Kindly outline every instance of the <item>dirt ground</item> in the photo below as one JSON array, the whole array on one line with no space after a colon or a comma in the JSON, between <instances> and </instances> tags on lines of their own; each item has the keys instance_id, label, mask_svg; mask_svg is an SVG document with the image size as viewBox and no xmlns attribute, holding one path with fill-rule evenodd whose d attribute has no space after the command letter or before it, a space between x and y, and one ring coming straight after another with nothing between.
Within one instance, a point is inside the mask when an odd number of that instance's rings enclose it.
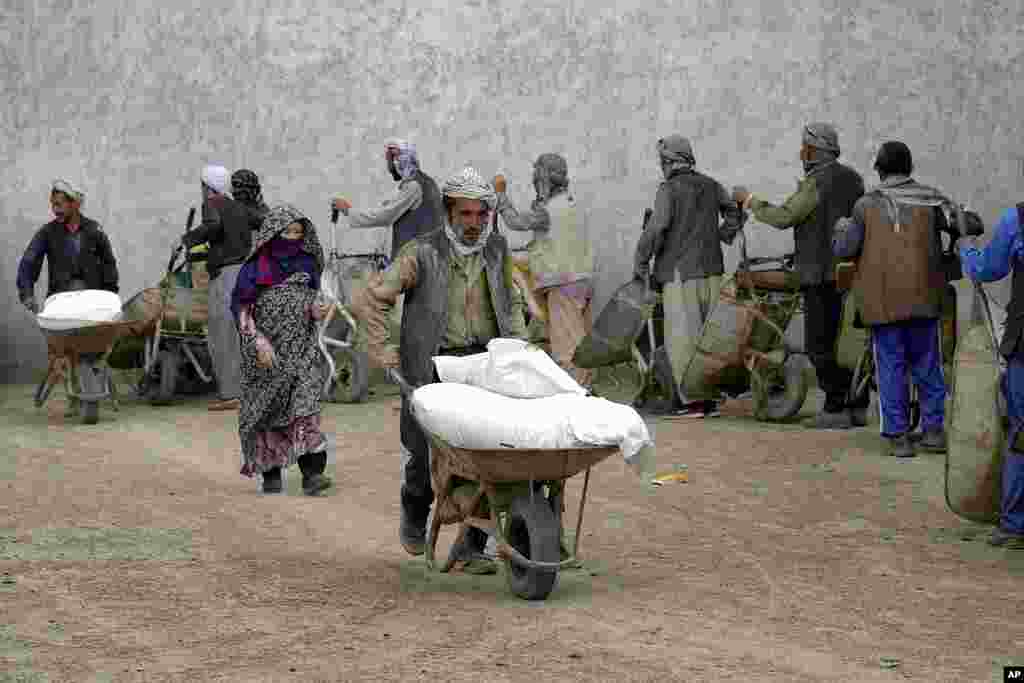
<instances>
[{"instance_id":1,"label":"dirt ground","mask_svg":"<svg viewBox=\"0 0 1024 683\"><path fill-rule=\"evenodd\" d=\"M581 542L583 569L564 572L548 601L529 604L510 595L501 576L434 575L397 545L398 477L396 391L379 383L368 404L325 406L324 426L336 435L336 491L318 500L296 495L298 472L290 472L288 496L262 497L255 481L239 476L235 413L208 413L202 398L161 409L129 401L116 413L104 404L99 426L65 421L59 390L42 411L32 407L30 386L3 386L0 430L7 445L0 457L0 681L659 681L1001 681L1004 664L1024 664L1024 553L992 549L983 542L989 529L958 520L943 504L943 455L898 462L881 454L874 430L810 434L796 426L756 424L743 400L727 404L724 418L700 422L652 420L660 471L686 464L691 481L652 487L615 458L594 468ZM568 493L572 524L581 485L574 479ZM614 398L629 396L629 386L607 389Z\"/></svg>"}]
</instances>

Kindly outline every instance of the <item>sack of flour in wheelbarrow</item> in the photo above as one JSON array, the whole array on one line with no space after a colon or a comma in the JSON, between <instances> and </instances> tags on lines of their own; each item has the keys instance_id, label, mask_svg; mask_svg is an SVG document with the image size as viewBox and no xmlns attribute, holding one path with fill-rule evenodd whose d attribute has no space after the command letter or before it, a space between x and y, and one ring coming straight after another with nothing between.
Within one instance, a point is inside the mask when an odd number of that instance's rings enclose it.
<instances>
[{"instance_id":1,"label":"sack of flour in wheelbarrow","mask_svg":"<svg viewBox=\"0 0 1024 683\"><path fill-rule=\"evenodd\" d=\"M1005 437L999 406L999 389L1001 368L991 334L985 323L972 325L957 343L955 355L952 407L949 418L949 438L945 477L945 496L948 507L957 515L981 523L996 523L1000 516L1002 454Z\"/></svg>"},{"instance_id":2,"label":"sack of flour in wheelbarrow","mask_svg":"<svg viewBox=\"0 0 1024 683\"><path fill-rule=\"evenodd\" d=\"M46 299L37 318L40 327L46 330L60 331L92 326L101 323L115 322L121 319L122 309L121 300L118 294L104 290L80 290L54 294Z\"/></svg>"},{"instance_id":3,"label":"sack of flour in wheelbarrow","mask_svg":"<svg viewBox=\"0 0 1024 683\"><path fill-rule=\"evenodd\" d=\"M541 348L519 339L497 338L487 344L488 352L461 357L439 356L433 358L441 382L455 382L470 385L512 398L542 398L565 393L583 395L588 393Z\"/></svg>"},{"instance_id":4,"label":"sack of flour in wheelbarrow","mask_svg":"<svg viewBox=\"0 0 1024 683\"><path fill-rule=\"evenodd\" d=\"M578 368L590 369L609 366L631 361L633 357L633 345L643 330L647 320L652 317L657 298L656 293L640 280L634 280L618 288L594 323L591 332L578 344L573 356L573 362Z\"/></svg>"},{"instance_id":5,"label":"sack of flour in wheelbarrow","mask_svg":"<svg viewBox=\"0 0 1024 683\"><path fill-rule=\"evenodd\" d=\"M642 449L653 446L653 442L642 418L631 407L599 398L567 393L536 399L511 398L467 384L443 382L425 385L415 390L411 397L412 411L421 426L454 447L472 449L556 449L618 446L627 463L631 463Z\"/></svg>"}]
</instances>

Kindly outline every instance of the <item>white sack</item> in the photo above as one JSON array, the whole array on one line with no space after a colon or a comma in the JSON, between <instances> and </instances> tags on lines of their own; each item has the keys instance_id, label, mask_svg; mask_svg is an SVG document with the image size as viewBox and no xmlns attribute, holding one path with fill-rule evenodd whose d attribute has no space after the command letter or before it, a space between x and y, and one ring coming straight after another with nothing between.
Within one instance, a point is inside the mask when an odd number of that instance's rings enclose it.
<instances>
[{"instance_id":1,"label":"white sack","mask_svg":"<svg viewBox=\"0 0 1024 683\"><path fill-rule=\"evenodd\" d=\"M433 359L441 382L456 382L470 385L512 398L533 399L565 394L585 396L587 392L541 348L521 340L500 338L488 342L488 352L460 358L438 356Z\"/></svg>"},{"instance_id":2,"label":"white sack","mask_svg":"<svg viewBox=\"0 0 1024 683\"><path fill-rule=\"evenodd\" d=\"M54 294L45 300L41 311L36 318L43 329L62 330L86 327L98 323L119 321L122 317L122 303L118 294L104 290L82 290Z\"/></svg>"},{"instance_id":3,"label":"white sack","mask_svg":"<svg viewBox=\"0 0 1024 683\"><path fill-rule=\"evenodd\" d=\"M443 382L426 385L414 391L411 397L413 414L424 428L456 447L476 449L552 449L618 446L628 464L643 447L654 446L645 423L633 408L599 398L570 394L566 394L534 399L511 398L470 385Z\"/></svg>"}]
</instances>

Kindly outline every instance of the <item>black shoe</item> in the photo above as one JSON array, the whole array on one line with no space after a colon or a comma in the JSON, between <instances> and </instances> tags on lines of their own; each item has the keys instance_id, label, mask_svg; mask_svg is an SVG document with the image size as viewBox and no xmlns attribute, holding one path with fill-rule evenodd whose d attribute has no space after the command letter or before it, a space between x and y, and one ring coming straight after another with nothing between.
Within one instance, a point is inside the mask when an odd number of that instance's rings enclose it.
<instances>
[{"instance_id":1,"label":"black shoe","mask_svg":"<svg viewBox=\"0 0 1024 683\"><path fill-rule=\"evenodd\" d=\"M275 467L264 472L262 490L266 494L274 494L281 493L283 490L281 467Z\"/></svg>"},{"instance_id":2,"label":"black shoe","mask_svg":"<svg viewBox=\"0 0 1024 683\"><path fill-rule=\"evenodd\" d=\"M906 433L898 436L889 437L885 437L889 442L889 455L899 458L911 458L916 456L915 447Z\"/></svg>"},{"instance_id":3,"label":"black shoe","mask_svg":"<svg viewBox=\"0 0 1024 683\"><path fill-rule=\"evenodd\" d=\"M420 522L413 521L403 507L401 514L399 529L399 537L400 543L405 551L409 554L414 556L423 555L425 551L426 539L426 521Z\"/></svg>"},{"instance_id":4,"label":"black shoe","mask_svg":"<svg viewBox=\"0 0 1024 683\"><path fill-rule=\"evenodd\" d=\"M917 446L923 451L931 453L937 453L941 454L946 453L948 449L946 431L941 430L930 430L923 433L919 439Z\"/></svg>"},{"instance_id":5,"label":"black shoe","mask_svg":"<svg viewBox=\"0 0 1024 683\"><path fill-rule=\"evenodd\" d=\"M304 494L310 496L315 496L332 486L333 482L329 477L323 475L326 465L327 458L326 453L321 451L316 453L307 453L300 457L298 462L302 476L302 486Z\"/></svg>"},{"instance_id":6,"label":"black shoe","mask_svg":"<svg viewBox=\"0 0 1024 683\"><path fill-rule=\"evenodd\" d=\"M1020 534L1006 531L1000 527L996 527L988 541L989 544L996 547L1005 547L1015 549L1024 549L1024 534Z\"/></svg>"},{"instance_id":7,"label":"black shoe","mask_svg":"<svg viewBox=\"0 0 1024 683\"><path fill-rule=\"evenodd\" d=\"M842 410L838 412L822 412L815 416L804 421L803 426L811 429L834 430L844 430L852 427L851 417L848 411Z\"/></svg>"},{"instance_id":8,"label":"black shoe","mask_svg":"<svg viewBox=\"0 0 1024 683\"><path fill-rule=\"evenodd\" d=\"M867 414L868 408L866 407L851 407L849 410L850 422L853 427L865 427L868 423L868 418Z\"/></svg>"}]
</instances>

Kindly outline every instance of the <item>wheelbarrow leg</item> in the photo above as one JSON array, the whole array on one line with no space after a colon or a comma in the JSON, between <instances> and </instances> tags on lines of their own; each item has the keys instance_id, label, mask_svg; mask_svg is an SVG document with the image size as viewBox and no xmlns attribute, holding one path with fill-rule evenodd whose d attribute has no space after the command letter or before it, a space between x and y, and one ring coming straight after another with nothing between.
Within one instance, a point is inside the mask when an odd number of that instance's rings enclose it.
<instances>
[{"instance_id":1,"label":"wheelbarrow leg","mask_svg":"<svg viewBox=\"0 0 1024 683\"><path fill-rule=\"evenodd\" d=\"M449 497L453 488L454 482L449 475L441 491L436 492L432 517L431 524L426 541L424 553L425 558L428 569L435 569L436 546L439 533L442 523L439 511L443 504Z\"/></svg>"}]
</instances>

